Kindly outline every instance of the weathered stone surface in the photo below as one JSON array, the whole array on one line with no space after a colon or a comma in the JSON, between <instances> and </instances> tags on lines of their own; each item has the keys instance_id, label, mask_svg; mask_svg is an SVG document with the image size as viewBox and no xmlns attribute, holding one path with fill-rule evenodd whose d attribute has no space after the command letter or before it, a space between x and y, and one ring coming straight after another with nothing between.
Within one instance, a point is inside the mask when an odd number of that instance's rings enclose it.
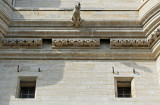
<instances>
[{"instance_id":1,"label":"weathered stone surface","mask_svg":"<svg viewBox=\"0 0 160 105\"><path fill-rule=\"evenodd\" d=\"M141 3L142 4L144 3L140 1L142 0L132 0L128 1L124 0L73 0L75 1L71 0L44 0L46 1L42 0L16 0L15 7L28 8L53 8L54 10L57 9L69 9L74 7L72 6L76 4L74 3L81 2L83 4L82 8L88 10L88 9L91 10L135 10L140 7ZM133 6L130 6L131 5Z\"/></svg>"},{"instance_id":2,"label":"weathered stone surface","mask_svg":"<svg viewBox=\"0 0 160 105\"><path fill-rule=\"evenodd\" d=\"M149 36L149 38L145 39L131 39L125 38L117 39L119 38L111 39L111 48L132 48L130 47L135 48L149 48L153 46L153 43L157 43L155 42L158 41L160 37L160 29L157 29L154 33Z\"/></svg>"},{"instance_id":3,"label":"weathered stone surface","mask_svg":"<svg viewBox=\"0 0 160 105\"><path fill-rule=\"evenodd\" d=\"M155 105L159 105L159 75L156 66L156 61L143 61L136 60L138 61L126 60L128 61L120 60L115 61L107 60L100 60L102 61L94 60L87 61L77 60L0 60L0 90L1 88L0 95L0 102L5 105L23 105L54 105L93 105L93 104L97 105L101 104L102 105L111 104L115 105L120 104L126 105L125 104L133 105L146 104L150 103ZM20 99L15 97L16 95L18 80L19 76L38 76L36 86L36 99ZM135 88L136 98L115 98L114 77L133 77L135 82ZM114 67L116 71L119 71L119 75L112 74L112 67ZM141 74L139 75L133 74L133 68ZM20 72L17 72L17 68L18 64L20 67ZM40 68L42 72L38 72L38 68Z\"/></svg>"},{"instance_id":4,"label":"weathered stone surface","mask_svg":"<svg viewBox=\"0 0 160 105\"><path fill-rule=\"evenodd\" d=\"M72 22L73 26L77 27L80 26L81 22L81 18L80 13L81 6L80 2L76 4L74 10L73 11L73 15L71 21L72 19Z\"/></svg>"},{"instance_id":5,"label":"weathered stone surface","mask_svg":"<svg viewBox=\"0 0 160 105\"><path fill-rule=\"evenodd\" d=\"M87 38L89 39L83 38L84 39L80 38L72 38L68 39L64 38L59 39L61 38L55 38L53 39L52 40L52 48L99 48L100 44L100 39L96 39L96 38L91 39Z\"/></svg>"},{"instance_id":6,"label":"weathered stone surface","mask_svg":"<svg viewBox=\"0 0 160 105\"><path fill-rule=\"evenodd\" d=\"M54 49L48 49L42 48L41 50L35 51L30 50L23 46L23 47L23 51L21 50L14 52L13 48L17 49L22 47L13 47L13 46L17 42L11 41L4 44L7 45L13 45L11 46L4 47L8 49L1 50L2 59L14 59L12 58L20 59L20 57L27 59L54 59L56 54L58 59L148 59L152 60L157 58L160 52L159 41L159 36L155 34L151 35L152 32L158 27L159 23L159 1L155 0L152 3L152 0L148 1L137 1L133 0L132 3L136 5L132 6L126 5L131 8L137 5L143 6L135 11L128 8L125 8L128 10L121 10L123 3L131 2L131 1L118 1L116 7L110 5L115 8L108 11L105 9L100 9L102 11L97 11L98 9L96 9L98 5L104 6L110 3L100 2L94 6L95 10L89 6L93 7L92 3L96 3L99 1L81 1L82 6L81 13L82 23L78 28L73 27L71 21L72 15L72 11L74 7L75 3L71 2L67 8L42 8L32 8L38 1L31 2L27 1L18 1L16 0L16 5L20 2L24 5L28 5L27 2L32 3L29 7L16 8L16 9L9 5L6 1L2 0L0 3L0 10L1 14L0 33L4 38L4 40L7 38L15 39L20 38L36 38L53 39L57 38L61 39L65 38L67 40L72 39L76 39L80 40L85 38L91 40L95 38L102 40L103 39L110 39L111 43L109 48L109 44L105 44L101 43L99 49L94 49L87 51L88 48L94 48L94 43L88 43L87 49L81 50L81 53L75 49L71 52L70 48L76 48L77 45L83 45L82 41L81 43L70 45L64 49L68 48L70 49L60 51L61 53L53 51L59 48L63 48L63 43L66 47L66 42L57 41L57 44L62 47L57 47L53 45ZM62 5L67 7L66 1L61 0ZM137 50L125 50L126 48L129 49L136 48L140 48ZM90 8L85 8L87 2L91 4L86 6ZM122 48L121 49L109 49L112 48ZM19 56L18 54L24 52L24 53ZM47 2L48 7L49 7L49 2ZM116 39L113 44L113 39ZM3 44L1 40L1 42L1 47ZM105 7L109 9L111 7ZM38 52L40 54L35 55ZM37 57L33 57L33 54ZM90 53L93 51L95 53ZM11 0L8 1L11 3ZM114 3L115 1L110 2ZM23 3L26 2L26 4Z\"/></svg>"},{"instance_id":7,"label":"weathered stone surface","mask_svg":"<svg viewBox=\"0 0 160 105\"><path fill-rule=\"evenodd\" d=\"M0 42L1 40L1 47L0 48L3 49L21 49L22 48L24 49L27 48L25 49L30 48L41 48L42 44L42 39L40 38L34 38L36 39L28 38L23 38L25 39L21 38L1 38Z\"/></svg>"},{"instance_id":8,"label":"weathered stone surface","mask_svg":"<svg viewBox=\"0 0 160 105\"><path fill-rule=\"evenodd\" d=\"M160 37L160 11L160 0L0 0L0 81L0 105L159 105L160 101ZM19 86L19 77L37 77L35 99L22 99L18 98ZM115 77L126 77L133 78L132 89L132 98L116 98L116 90ZM72 12L76 2L81 2L81 11L75 12L79 15L73 15ZM113 67L115 72L113 74Z\"/></svg>"}]
</instances>

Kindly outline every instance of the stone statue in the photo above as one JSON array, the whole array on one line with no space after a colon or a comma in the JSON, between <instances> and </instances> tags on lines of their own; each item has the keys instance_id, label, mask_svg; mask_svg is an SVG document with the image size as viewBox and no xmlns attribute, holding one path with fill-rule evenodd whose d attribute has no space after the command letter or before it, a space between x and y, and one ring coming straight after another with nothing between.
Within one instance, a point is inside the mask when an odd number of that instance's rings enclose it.
<instances>
[{"instance_id":1,"label":"stone statue","mask_svg":"<svg viewBox=\"0 0 160 105\"><path fill-rule=\"evenodd\" d=\"M76 4L74 9L73 12L72 21L74 26L77 27L80 25L81 21L80 12L81 4L79 3L77 4Z\"/></svg>"}]
</instances>

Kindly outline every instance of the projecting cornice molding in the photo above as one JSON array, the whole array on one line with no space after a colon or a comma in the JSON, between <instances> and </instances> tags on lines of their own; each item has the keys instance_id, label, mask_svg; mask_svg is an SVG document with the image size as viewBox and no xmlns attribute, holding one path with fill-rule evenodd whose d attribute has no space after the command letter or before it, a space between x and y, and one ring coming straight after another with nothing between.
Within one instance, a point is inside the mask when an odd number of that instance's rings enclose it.
<instances>
[{"instance_id":1,"label":"projecting cornice molding","mask_svg":"<svg viewBox=\"0 0 160 105\"><path fill-rule=\"evenodd\" d=\"M83 59L87 60L91 59L100 60L106 60L104 59L115 60L113 59L120 60L126 59L135 60L155 60L160 54L160 29L158 28L160 25L160 0L150 0L145 4L138 10L124 10L116 11L108 10L103 11L83 10L81 12L81 17L83 20L82 24L75 28L71 22L72 12L71 10L53 10L55 11L49 10L17 10L2 0L0 2L0 36L1 34L0 43L0 59ZM48 50L42 48L42 38L47 39L52 39L52 49ZM100 45L100 39L110 39L110 48L103 49L105 47Z\"/></svg>"},{"instance_id":2,"label":"projecting cornice molding","mask_svg":"<svg viewBox=\"0 0 160 105\"><path fill-rule=\"evenodd\" d=\"M57 48L63 49L63 48L67 49L78 48L88 48L86 49L95 48L99 48L100 44L100 39L92 38L93 39L87 38L89 39L85 38L68 38L70 39L64 38L56 38L52 39L52 48L58 49Z\"/></svg>"},{"instance_id":3,"label":"projecting cornice molding","mask_svg":"<svg viewBox=\"0 0 160 105\"><path fill-rule=\"evenodd\" d=\"M139 18L141 22L142 25L144 25L153 17L158 13L160 12L160 1L158 0L150 0L138 10L139 12Z\"/></svg>"},{"instance_id":4,"label":"projecting cornice molding","mask_svg":"<svg viewBox=\"0 0 160 105\"><path fill-rule=\"evenodd\" d=\"M159 25L160 25L160 17L159 13L160 9L160 4L159 0L155 0L156 1L152 2L153 0L150 0L138 10L136 11L111 11L98 11L94 13L93 11L83 11L82 16L83 14L84 21L80 28L92 28L90 27L99 28L107 28L114 31L114 28L117 32L117 28L122 28L131 30L136 29L142 36L139 37L145 37L149 36L152 31ZM47 16L40 20L35 18L33 19L27 19L26 17L22 18L23 16L24 15L29 16L32 14L29 12L33 12L34 16L38 17L39 15L41 18L39 10L33 11L28 12L30 11L25 10L23 15L22 13L17 10L16 10L11 6L2 0L0 3L0 15L3 22L1 25L4 28L0 28L4 35L11 38L12 37L19 37L20 39L21 36L14 35L10 35L10 33L13 33L13 31L8 31L11 27L14 31L14 28L23 27L29 28L30 27L34 28L39 26L44 27L64 27L69 28L73 26L70 22L71 15L70 12L66 11L57 11L59 10L53 11L45 11L43 16ZM54 17L52 19L48 20L49 14L57 14L61 15L67 18L63 18L67 20L63 20L63 22L60 17L59 20L54 19ZM95 14L99 13L103 15L102 18L98 15L97 14L98 18L94 17L93 19L89 18L89 16L93 16L87 14ZM114 18L110 19L112 20L107 20L104 16L108 17L108 15L113 15ZM106 34L104 38L109 35L107 31L105 32L100 32ZM124 17L123 21L115 17L123 18ZM18 16L19 15L20 17L15 19L14 16ZM128 35L131 39L134 35ZM23 34L23 31L19 30L20 31L18 32ZM121 33L121 29L119 29L119 33ZM124 36L119 36L117 35L119 38ZM128 19L126 18L125 20L125 17L129 17ZM4 27L7 25L9 27ZM136 35L138 34L134 33L132 33ZM139 34L138 36L134 36L138 38ZM69 20L66 19L69 17ZM45 13L49 13L47 14L45 15ZM59 17L58 15L55 17ZM28 35L28 37L32 37L30 36ZM28 15L25 14L27 13ZM133 18L130 17L135 17ZM98 29L93 29L96 30ZM34 30L33 33L34 35ZM43 35L43 30L42 33ZM9 36L8 35L9 32Z\"/></svg>"},{"instance_id":5,"label":"projecting cornice molding","mask_svg":"<svg viewBox=\"0 0 160 105\"><path fill-rule=\"evenodd\" d=\"M151 48L160 38L160 29L158 29L146 39L141 39L143 38L139 39L141 38L134 39L136 38L112 38L111 41L111 48L140 48L138 49L143 48Z\"/></svg>"},{"instance_id":6,"label":"projecting cornice molding","mask_svg":"<svg viewBox=\"0 0 160 105\"><path fill-rule=\"evenodd\" d=\"M15 38L17 39L13 38L0 38L0 49L37 49L42 48L42 39L40 38L34 38L36 39L30 38L23 38L25 39L21 38Z\"/></svg>"},{"instance_id":7,"label":"projecting cornice molding","mask_svg":"<svg viewBox=\"0 0 160 105\"><path fill-rule=\"evenodd\" d=\"M8 3L3 0L0 0L0 34L4 36L7 34L9 27L12 21L12 19L11 19L13 11L9 4L6 4Z\"/></svg>"}]
</instances>

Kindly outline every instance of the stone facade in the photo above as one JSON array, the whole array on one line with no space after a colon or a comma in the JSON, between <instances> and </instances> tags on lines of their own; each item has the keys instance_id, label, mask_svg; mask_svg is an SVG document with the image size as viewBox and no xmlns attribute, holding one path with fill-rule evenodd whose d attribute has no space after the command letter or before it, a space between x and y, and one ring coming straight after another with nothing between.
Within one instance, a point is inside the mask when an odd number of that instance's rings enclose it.
<instances>
[{"instance_id":1,"label":"stone facade","mask_svg":"<svg viewBox=\"0 0 160 105\"><path fill-rule=\"evenodd\" d=\"M99 61L93 60L88 61L76 60L44 60L38 61L32 60L4 60L0 62L1 78L1 94L6 94L1 96L1 105L44 105L77 105L106 105L110 104L117 105L121 104L128 105L159 105L160 90L159 89L159 79L158 72L156 66L156 61L133 61L129 60L125 61L116 60L118 61L106 60ZM23 99L15 98L17 89L18 79L19 76L38 76L37 80L36 89L37 87L36 94L36 99ZM116 77L134 77L135 87L135 92L136 96L132 98L115 98L115 94L114 79ZM114 67L115 71L118 71L120 75L112 74L112 67ZM137 72L141 75L134 74L133 71L133 67ZM20 68L20 72L17 72L17 68L18 64ZM38 68L40 68L42 72L38 72ZM7 74L12 74L8 78Z\"/></svg>"},{"instance_id":2,"label":"stone facade","mask_svg":"<svg viewBox=\"0 0 160 105\"><path fill-rule=\"evenodd\" d=\"M140 48L145 47L143 48L147 47L145 48L149 47L152 47L153 44L157 42L155 41L158 41L160 36L160 29L157 29L154 33L149 36L149 38L143 39L138 38L140 39L133 39L125 38L117 39L119 38L111 39L111 47L114 48L121 48L121 47L125 48L129 47L128 48L134 47L132 48Z\"/></svg>"},{"instance_id":3,"label":"stone facade","mask_svg":"<svg viewBox=\"0 0 160 105\"><path fill-rule=\"evenodd\" d=\"M1 0L0 3L0 105L111 105L159 105L160 101L160 20L160 0L94 0L45 0ZM27 98L23 99L19 97L20 95L21 78L27 78L31 79L36 78L36 83L35 98ZM131 98L121 98L117 96L117 89L118 85L117 81L124 82L131 81ZM132 78L132 81L124 79L126 78ZM120 77L122 79L115 80Z\"/></svg>"}]
</instances>

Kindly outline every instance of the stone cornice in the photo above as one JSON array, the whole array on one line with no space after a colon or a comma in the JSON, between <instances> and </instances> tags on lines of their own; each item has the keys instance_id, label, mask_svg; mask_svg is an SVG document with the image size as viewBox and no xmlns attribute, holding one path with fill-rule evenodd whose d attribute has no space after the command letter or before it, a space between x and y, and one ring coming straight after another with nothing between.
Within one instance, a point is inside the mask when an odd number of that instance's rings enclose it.
<instances>
[{"instance_id":1,"label":"stone cornice","mask_svg":"<svg viewBox=\"0 0 160 105\"><path fill-rule=\"evenodd\" d=\"M121 38L119 37L127 38L128 36L132 38L144 38L145 35L144 35L143 31L137 30L128 30L123 29L119 30L115 29L102 28L98 29L94 28L86 28L88 29L82 28L77 29L73 28L58 28L52 29L54 28L47 28L47 26L44 30L44 28L30 29L28 28L27 30L22 28L23 29L19 28L18 30L14 29L10 29L6 37L10 38L14 37L19 38L28 38L26 37L30 38L34 37L41 38L77 38L75 37L82 38L117 38L115 37Z\"/></svg>"},{"instance_id":2,"label":"stone cornice","mask_svg":"<svg viewBox=\"0 0 160 105\"><path fill-rule=\"evenodd\" d=\"M14 11L15 10L14 7L13 7L6 2L5 0L1 0L0 3L0 11L2 11L2 14L3 12L8 19L12 19L12 14Z\"/></svg>"},{"instance_id":3,"label":"stone cornice","mask_svg":"<svg viewBox=\"0 0 160 105\"><path fill-rule=\"evenodd\" d=\"M78 49L81 48L79 49L84 48L82 49L87 48L87 49L94 48L99 48L100 44L100 39L92 38L93 39L87 38L89 39L85 38L71 38L67 39L63 38L53 38L52 41L52 48L54 49L55 48L56 49L61 48L59 49L65 48L66 49L70 49L75 48L73 49L78 48Z\"/></svg>"},{"instance_id":4,"label":"stone cornice","mask_svg":"<svg viewBox=\"0 0 160 105\"><path fill-rule=\"evenodd\" d=\"M160 9L160 1L158 0L149 0L148 2L139 9L139 18L141 22L142 26L143 25L158 13L159 13Z\"/></svg>"},{"instance_id":5,"label":"stone cornice","mask_svg":"<svg viewBox=\"0 0 160 105\"><path fill-rule=\"evenodd\" d=\"M3 0L1 0L0 3L0 32L4 37L8 31L10 25L12 20L11 18L13 11L9 5L10 4L8 4Z\"/></svg>"},{"instance_id":6,"label":"stone cornice","mask_svg":"<svg viewBox=\"0 0 160 105\"><path fill-rule=\"evenodd\" d=\"M65 50L67 49L61 50L56 50L58 49L52 50L34 50L27 49L23 50L19 49L13 50L14 49L10 50L5 49L0 51L0 59L23 59L30 60L28 59L41 60L39 59L48 60L83 60L128 60L126 59L135 60L155 60L155 58L151 52L150 50L131 50L125 49L127 50L111 50L93 49L89 50L81 49L71 49Z\"/></svg>"},{"instance_id":7,"label":"stone cornice","mask_svg":"<svg viewBox=\"0 0 160 105\"><path fill-rule=\"evenodd\" d=\"M140 10L139 8L140 14L142 10L143 8L146 14L144 15L140 15L139 19L138 21L138 16L136 21L136 18L135 20L121 21L114 20L114 21L107 20L101 21L101 22L97 20L98 21L91 21L91 19L87 20L85 19L83 23L82 22L82 27L86 28L89 27L97 27L102 28L107 27L118 28L120 27L127 28L127 27L132 29L133 28L137 28L139 30L145 32L142 34L137 36L145 35L144 36L144 37L149 35L155 28L158 24L156 23L159 22L159 17L160 15L158 15L160 9L159 8L160 5L157 0L157 2L154 2L151 9L149 10L145 9L145 6L150 4L148 3L146 3ZM68 26L71 27L72 25L69 20L64 21L60 21L58 22L53 19L51 19L52 21L47 21L50 23L54 23L52 24L45 24L46 21L42 20L38 22L36 18L36 20L31 20L31 24L26 25L30 22L29 21L23 20L21 22L18 20L19 21L15 21L13 18L12 23L10 26L15 27L13 26L25 27L42 26L48 26L50 27L55 25L55 27L57 26L58 27L68 27ZM6 5L6 8L10 8L10 11L15 11L13 8L8 5ZM110 24L117 23L117 25L112 25ZM127 35L130 37L132 37L132 35ZM56 23L58 24L56 25L54 24ZM153 27L152 29L149 27ZM98 19L101 20L101 18ZM157 20L154 19L157 18ZM14 35L15 37L17 36L15 35ZM117 11L112 11L115 12ZM134 12L133 13L135 16ZM147 23L150 22L149 24ZM66 25L64 24L67 24L67 26ZM60 10L59 12L61 12ZM62 12L64 12L63 10ZM132 12L131 10L130 12ZM126 14L125 12L124 14ZM23 15L22 13L21 15ZM27 25L31 25L29 26ZM4 3L3 4L4 6ZM149 12L146 12L147 11ZM35 23L37 24L34 24Z\"/></svg>"},{"instance_id":8,"label":"stone cornice","mask_svg":"<svg viewBox=\"0 0 160 105\"><path fill-rule=\"evenodd\" d=\"M139 38L136 39L130 38L131 39L127 38L120 38L122 39L118 38L111 39L111 48L151 48L152 47L154 43L160 39L160 29L158 29L146 39L141 39L143 38L139 39L141 38L137 39Z\"/></svg>"},{"instance_id":9,"label":"stone cornice","mask_svg":"<svg viewBox=\"0 0 160 105\"><path fill-rule=\"evenodd\" d=\"M0 18L5 24L9 26L10 25L12 20L10 20L12 19L7 16L6 15L3 11L0 11Z\"/></svg>"},{"instance_id":10,"label":"stone cornice","mask_svg":"<svg viewBox=\"0 0 160 105\"><path fill-rule=\"evenodd\" d=\"M20 38L15 38L17 39L13 38L9 39L11 38L0 38L0 49L33 49L42 48L42 39L40 38L33 38L35 39L31 38L24 38L26 39Z\"/></svg>"},{"instance_id":11,"label":"stone cornice","mask_svg":"<svg viewBox=\"0 0 160 105\"><path fill-rule=\"evenodd\" d=\"M2 35L0 44L1 48L0 53L0 59L87 59L85 60L94 59L102 60L105 59L124 59L141 60L139 59L148 60L155 60L160 54L160 40L159 29L154 34L150 34L160 25L160 2L155 0L152 5L148 4L153 0L147 2L144 6L140 9L136 11L96 11L82 11L82 24L77 28L72 27L71 19L71 11L38 11L19 11L14 9L8 5L2 0L0 3L0 16L1 20L0 27L0 35ZM79 44L74 44L71 46L68 44L64 47L64 43L66 44L66 41L62 42L60 38L66 38L67 42L68 43L69 39L76 38L79 40L82 39L95 39L93 38L102 39L110 39L111 43L111 49L103 49L99 46L101 42L91 43L94 41L90 41L85 49L85 47L81 47L78 45L84 44L82 40ZM57 37L58 44L53 43L53 48L55 48L51 50L41 49L36 49L42 47L42 38L56 39ZM59 13L58 15L64 17L51 17L50 13ZM43 12L44 19L40 19L34 18L38 16L40 17L43 15L39 12ZM31 42L32 38L40 38L40 40L34 40L38 42ZM33 14L34 20L32 17L26 18L29 15ZM61 48L68 48L69 45L70 49L63 49ZM108 18L108 14L113 15ZM97 49L88 49L89 48L99 48ZM50 15L44 15L45 13ZM24 37L24 40L20 39ZM148 8L146 7L151 6ZM56 46L61 45L63 46Z\"/></svg>"}]
</instances>

